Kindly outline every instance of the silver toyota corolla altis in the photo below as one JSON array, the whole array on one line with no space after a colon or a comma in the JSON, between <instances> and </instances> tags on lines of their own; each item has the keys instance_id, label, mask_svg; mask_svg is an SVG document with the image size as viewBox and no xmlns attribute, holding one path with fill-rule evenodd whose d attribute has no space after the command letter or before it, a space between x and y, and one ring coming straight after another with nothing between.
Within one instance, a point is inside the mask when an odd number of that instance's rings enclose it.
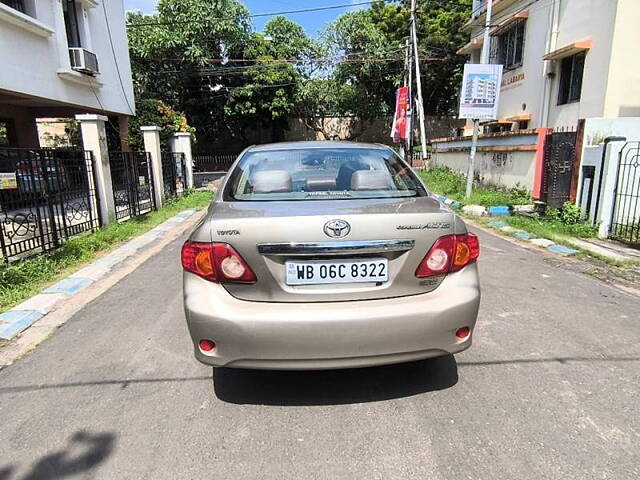
<instances>
[{"instance_id":1,"label":"silver toyota corolla altis","mask_svg":"<svg viewBox=\"0 0 640 480\"><path fill-rule=\"evenodd\" d=\"M206 216L182 248L184 310L198 361L215 366L274 369L316 369L358 367L403 362L459 352L470 347L480 300L478 269L479 241L452 210L430 194L408 165L386 146L340 142L301 142L255 146L243 151L224 179Z\"/></svg>"}]
</instances>

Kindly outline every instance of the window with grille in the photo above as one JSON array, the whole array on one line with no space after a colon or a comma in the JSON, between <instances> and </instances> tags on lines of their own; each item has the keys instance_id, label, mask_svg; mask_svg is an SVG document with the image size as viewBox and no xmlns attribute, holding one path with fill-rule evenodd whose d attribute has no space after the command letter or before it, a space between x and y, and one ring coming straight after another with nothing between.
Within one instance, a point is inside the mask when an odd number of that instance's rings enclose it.
<instances>
[{"instance_id":1,"label":"window with grille","mask_svg":"<svg viewBox=\"0 0 640 480\"><path fill-rule=\"evenodd\" d=\"M2 3L12 8L21 12L26 13L24 4L23 0L0 0L0 3Z\"/></svg>"},{"instance_id":2,"label":"window with grille","mask_svg":"<svg viewBox=\"0 0 640 480\"><path fill-rule=\"evenodd\" d=\"M63 0L62 4L63 6L63 12L68 43L68 46L77 48L82 47L82 42L80 30L80 18L78 14L78 8L75 0Z\"/></svg>"},{"instance_id":3,"label":"window with grille","mask_svg":"<svg viewBox=\"0 0 640 480\"><path fill-rule=\"evenodd\" d=\"M518 19L505 29L493 36L491 43L491 63L500 64L504 65L504 70L511 70L519 67L523 64L525 33L526 19Z\"/></svg>"},{"instance_id":4,"label":"window with grille","mask_svg":"<svg viewBox=\"0 0 640 480\"><path fill-rule=\"evenodd\" d=\"M584 67L586 56L586 52L583 52L561 59L560 72L560 80L558 100L558 105L561 105L580 101Z\"/></svg>"}]
</instances>

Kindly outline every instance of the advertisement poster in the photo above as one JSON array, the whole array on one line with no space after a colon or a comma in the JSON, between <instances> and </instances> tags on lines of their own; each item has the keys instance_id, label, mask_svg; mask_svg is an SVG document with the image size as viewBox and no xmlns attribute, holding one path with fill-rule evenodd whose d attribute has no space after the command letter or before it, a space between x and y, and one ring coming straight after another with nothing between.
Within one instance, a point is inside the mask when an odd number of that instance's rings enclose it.
<instances>
[{"instance_id":1,"label":"advertisement poster","mask_svg":"<svg viewBox=\"0 0 640 480\"><path fill-rule=\"evenodd\" d=\"M18 189L16 174L14 173L0 173L0 190L9 189Z\"/></svg>"},{"instance_id":2,"label":"advertisement poster","mask_svg":"<svg viewBox=\"0 0 640 480\"><path fill-rule=\"evenodd\" d=\"M408 135L408 130L409 128L407 114L410 107L410 92L409 87L401 87L397 90L396 99L396 107L392 127L391 136L396 143L400 143L406 140Z\"/></svg>"},{"instance_id":3,"label":"advertisement poster","mask_svg":"<svg viewBox=\"0 0 640 480\"><path fill-rule=\"evenodd\" d=\"M497 114L503 67L502 65L483 64L466 64L464 70L464 74L461 94L459 118L474 119L482 119L486 120L497 119Z\"/></svg>"}]
</instances>

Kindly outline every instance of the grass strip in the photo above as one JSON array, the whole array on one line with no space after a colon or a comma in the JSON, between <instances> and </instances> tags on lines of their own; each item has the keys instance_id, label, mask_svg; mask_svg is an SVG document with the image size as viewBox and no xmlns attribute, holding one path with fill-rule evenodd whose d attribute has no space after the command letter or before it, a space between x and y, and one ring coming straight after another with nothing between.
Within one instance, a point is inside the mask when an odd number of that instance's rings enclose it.
<instances>
[{"instance_id":1,"label":"grass strip","mask_svg":"<svg viewBox=\"0 0 640 480\"><path fill-rule=\"evenodd\" d=\"M586 223L566 224L556 220L545 220L522 216L507 216L502 218L509 226L526 231L541 238L546 238L552 240L561 240L561 237L592 238L596 236L598 230L593 226Z\"/></svg>"},{"instance_id":2,"label":"grass strip","mask_svg":"<svg viewBox=\"0 0 640 480\"><path fill-rule=\"evenodd\" d=\"M212 192L190 192L182 198L166 202L161 209L119 224L113 224L94 232L75 237L65 242L62 247L54 251L11 263L0 263L0 314L35 294L40 290L66 276L100 255L130 239L146 232L182 211L189 209L202 210L212 201Z\"/></svg>"},{"instance_id":3,"label":"grass strip","mask_svg":"<svg viewBox=\"0 0 640 480\"><path fill-rule=\"evenodd\" d=\"M470 199L465 198L466 182L465 176L446 167L441 166L419 172L419 174L427 186L431 191L448 197L459 202L463 205L480 205L484 206L501 205L522 205L531 203L532 199L528 191L524 188L509 188L511 189L481 185L475 185Z\"/></svg>"},{"instance_id":4,"label":"grass strip","mask_svg":"<svg viewBox=\"0 0 640 480\"><path fill-rule=\"evenodd\" d=\"M515 188L511 189L502 189L495 187L475 186L470 199L465 199L466 177L446 167L436 167L429 170L421 171L420 175L430 189L434 192L441 194L458 201L463 205L480 205L484 206L501 205L516 205L529 204L532 200L528 192L524 189ZM528 217L515 215L514 216L499 217L512 227L528 232L540 238L546 238L562 244L569 245L565 237L592 238L597 235L597 228L584 222L568 224L556 219Z\"/></svg>"}]
</instances>

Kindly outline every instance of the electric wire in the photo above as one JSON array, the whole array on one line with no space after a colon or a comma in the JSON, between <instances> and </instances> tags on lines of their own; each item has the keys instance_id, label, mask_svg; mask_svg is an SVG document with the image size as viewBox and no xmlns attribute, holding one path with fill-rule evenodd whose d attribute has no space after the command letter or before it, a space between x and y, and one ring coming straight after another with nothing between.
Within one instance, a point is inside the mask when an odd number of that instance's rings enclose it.
<instances>
[{"instance_id":1,"label":"electric wire","mask_svg":"<svg viewBox=\"0 0 640 480\"><path fill-rule=\"evenodd\" d=\"M257 18L261 17L283 15L305 13L330 10L344 8L350 8L355 6L370 5L379 0L366 1L354 2L346 4L333 5L281 11L260 13L256 14L251 14L241 17L248 18ZM186 21L164 22L148 22L130 23L126 26L129 28L134 28L152 26L166 26L186 24L190 24L205 23L201 20L184 20ZM236 20L239 16L234 17L211 17L206 21L217 20Z\"/></svg>"}]
</instances>

